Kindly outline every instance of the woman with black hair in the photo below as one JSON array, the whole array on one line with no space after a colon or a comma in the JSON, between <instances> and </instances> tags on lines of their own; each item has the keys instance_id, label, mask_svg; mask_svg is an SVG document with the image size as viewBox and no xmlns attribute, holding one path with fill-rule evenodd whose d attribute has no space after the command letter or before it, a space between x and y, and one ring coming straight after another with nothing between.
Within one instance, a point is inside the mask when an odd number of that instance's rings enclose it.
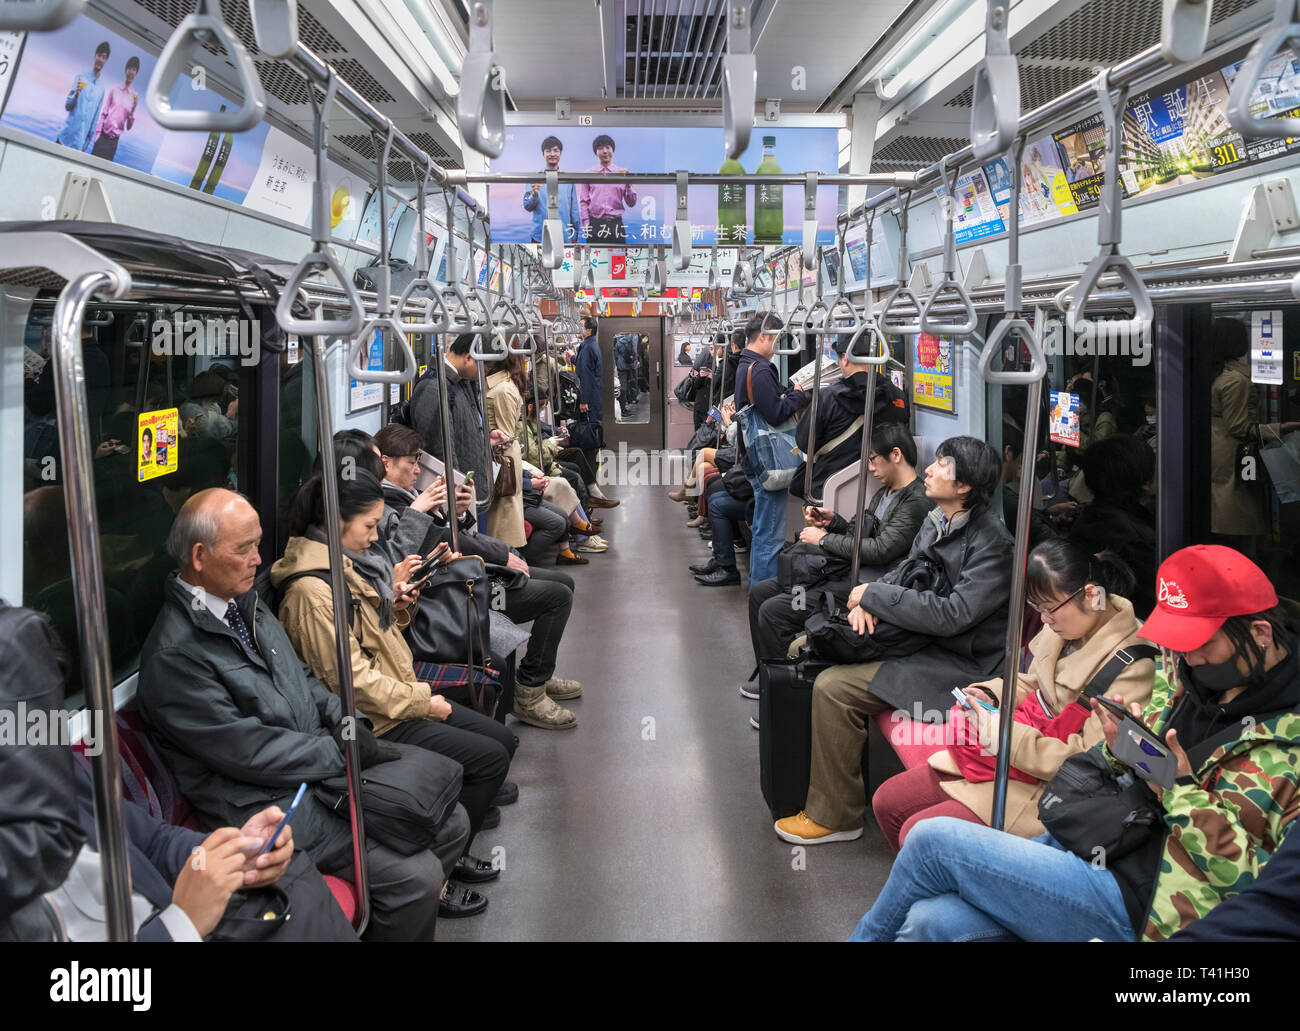
<instances>
[{"instance_id":1,"label":"woman with black hair","mask_svg":"<svg viewBox=\"0 0 1300 1031\"><path fill-rule=\"evenodd\" d=\"M1044 788L1068 756L1084 751L1102 740L1102 724L1088 707L1088 696L1102 692L1122 695L1126 703L1147 704L1155 677L1153 659L1137 657L1139 623L1129 598L1134 582L1133 573L1112 551L1093 555L1068 540L1053 539L1036 546L1027 559L1026 580L1027 603L1041 615L1043 628L1028 645L1034 660L1028 673L1018 675L1011 755L1012 777L1008 785L1005 830L1027 838L1044 833L1036 811ZM999 740L999 716L976 703L948 724L955 730L962 725L970 729L969 743L955 743L931 756L929 762L887 780L871 798L876 820L896 852L914 825L922 820L942 815L985 824L992 821L994 763ZM967 696L1000 706L1004 691L1003 677L965 687Z\"/></svg>"},{"instance_id":2,"label":"woman with black hair","mask_svg":"<svg viewBox=\"0 0 1300 1031\"><path fill-rule=\"evenodd\" d=\"M1084 453L1082 465L1084 482L1093 496L1092 502L1080 507L1069 530L1068 538L1090 554L1106 549L1116 553L1131 569L1137 582L1130 596L1137 611L1149 611L1155 604L1155 575L1157 564L1157 545L1154 515L1144 502L1154 489L1155 455L1147 444L1133 435L1121 434L1096 443Z\"/></svg>"},{"instance_id":3,"label":"woman with black hair","mask_svg":"<svg viewBox=\"0 0 1300 1031\"><path fill-rule=\"evenodd\" d=\"M424 747L460 762L464 769L461 797L472 829L454 878L473 883L497 877L492 865L469 855L468 849L506 776L515 746L515 736L494 720L448 700L416 677L411 652L402 633L419 592L410 581L423 556L413 554L394 566L383 549L370 547L378 538L377 527L385 512L382 485L359 455L354 468L338 478L344 580L354 606L350 637L353 685L361 714L371 721L377 738ZM278 616L297 653L331 691L339 692L331 582L315 574L330 569L322 477L318 473L302 486L289 512L289 538L283 557L271 567L271 585L282 593ZM439 912L444 916L468 916L486 909L487 899L464 888L449 891Z\"/></svg>"}]
</instances>

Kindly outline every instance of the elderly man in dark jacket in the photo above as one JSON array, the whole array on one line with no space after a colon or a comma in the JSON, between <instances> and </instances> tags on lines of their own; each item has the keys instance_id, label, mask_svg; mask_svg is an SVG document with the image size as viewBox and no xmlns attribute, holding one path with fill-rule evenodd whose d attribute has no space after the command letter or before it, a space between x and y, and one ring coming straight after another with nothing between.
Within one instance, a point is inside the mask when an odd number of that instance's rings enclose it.
<instances>
[{"instance_id":1,"label":"elderly man in dark jacket","mask_svg":"<svg viewBox=\"0 0 1300 1031\"><path fill-rule=\"evenodd\" d=\"M934 641L905 657L854 665L832 666L816 678L813 691L812 767L805 811L777 822L776 833L785 840L805 845L860 838L865 798L859 763L870 717L889 709L920 710L920 717L941 722L951 703L951 688L1001 674L1011 576L1012 538L988 504L1000 478L1001 461L992 446L966 436L943 441L925 475L926 494L938 505L928 515L910 550L909 560L924 560L942 573L950 588L942 591L904 587L893 581L903 566L877 580L855 587L849 598L849 621L861 633L873 633L879 618L908 631L929 635Z\"/></svg>"},{"instance_id":2,"label":"elderly man in dark jacket","mask_svg":"<svg viewBox=\"0 0 1300 1031\"><path fill-rule=\"evenodd\" d=\"M287 810L300 782L314 785L345 772L342 743L345 726L340 701L303 665L279 622L252 588L259 561L260 521L254 508L237 493L215 488L195 494L183 506L167 539L167 549L181 569L167 581L163 606L142 651L137 705L180 787L207 827L242 826L252 814L272 804ZM431 849L405 857L367 838L373 916L365 937L377 940L431 940L443 880L452 874L468 835L468 817L458 804L442 826ZM352 867L350 824L308 792L294 815L294 838L324 872L347 876ZM362 741L362 766L374 761L377 745L363 723L351 724ZM450 908L461 904L464 889L448 889Z\"/></svg>"},{"instance_id":3,"label":"elderly man in dark jacket","mask_svg":"<svg viewBox=\"0 0 1300 1031\"><path fill-rule=\"evenodd\" d=\"M819 503L827 478L859 460L866 392L869 375L863 366L851 364L846 356L851 339L850 335L840 335L833 344L844 378L821 389L817 403L815 439L811 434L812 422L806 417L796 425L796 443L806 457L812 443L816 449L813 459L812 497L803 499L810 504ZM908 424L907 398L886 375L876 375L875 382L873 428L890 423ZM807 465L801 465L795 474L790 490L796 497L803 497Z\"/></svg>"},{"instance_id":4,"label":"elderly man in dark jacket","mask_svg":"<svg viewBox=\"0 0 1300 1031\"><path fill-rule=\"evenodd\" d=\"M878 578L905 559L933 503L926 495L925 485L916 472L917 453L914 441L903 425L888 423L874 428L869 466L872 474L882 485L869 502L860 548L859 583ZM809 617L815 609L813 585L802 584L799 592L782 589L778 577L757 584L749 594L750 631L757 662L784 657L791 642L802 632ZM825 558L825 581L815 588L832 592L838 604L845 605L854 585L849 578L856 521L822 509L807 509L809 524L799 535L804 546L818 548ZM750 681L741 687L742 696L758 698L757 681Z\"/></svg>"}]
</instances>

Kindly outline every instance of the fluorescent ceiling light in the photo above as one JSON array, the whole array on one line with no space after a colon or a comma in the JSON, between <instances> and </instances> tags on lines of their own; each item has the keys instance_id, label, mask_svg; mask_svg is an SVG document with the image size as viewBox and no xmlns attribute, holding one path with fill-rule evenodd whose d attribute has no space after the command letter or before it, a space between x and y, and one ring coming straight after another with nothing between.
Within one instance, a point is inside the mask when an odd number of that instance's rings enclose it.
<instances>
[{"instance_id":1,"label":"fluorescent ceiling light","mask_svg":"<svg viewBox=\"0 0 1300 1031\"><path fill-rule=\"evenodd\" d=\"M919 22L872 70L866 77L867 82L875 81L877 94L884 100L895 100L908 88L923 80L943 66L952 56L982 34L986 12L984 3L973 0L948 0L935 8L928 17Z\"/></svg>"}]
</instances>

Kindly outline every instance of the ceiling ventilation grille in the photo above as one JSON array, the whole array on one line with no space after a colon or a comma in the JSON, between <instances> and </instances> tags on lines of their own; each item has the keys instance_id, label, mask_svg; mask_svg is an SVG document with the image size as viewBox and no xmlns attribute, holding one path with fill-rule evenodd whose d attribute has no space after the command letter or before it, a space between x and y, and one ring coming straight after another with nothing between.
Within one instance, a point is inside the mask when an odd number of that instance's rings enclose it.
<instances>
[{"instance_id":1,"label":"ceiling ventilation grille","mask_svg":"<svg viewBox=\"0 0 1300 1031\"><path fill-rule=\"evenodd\" d=\"M617 95L625 99L716 99L721 95L722 57L726 41L725 13L728 0L662 0L628 0L625 11L624 74Z\"/></svg>"},{"instance_id":2,"label":"ceiling ventilation grille","mask_svg":"<svg viewBox=\"0 0 1300 1031\"><path fill-rule=\"evenodd\" d=\"M1030 110L1053 99L1092 77L1092 68L1063 67L1056 65L1035 65L1022 61L1019 66L1022 109ZM973 86L967 88L943 106L951 108L969 108L972 100Z\"/></svg>"},{"instance_id":3,"label":"ceiling ventilation grille","mask_svg":"<svg viewBox=\"0 0 1300 1031\"><path fill-rule=\"evenodd\" d=\"M879 149L872 155L872 171L910 171L936 162L945 156L964 147L969 142L964 138L932 137L925 136L903 136L895 139Z\"/></svg>"}]
</instances>

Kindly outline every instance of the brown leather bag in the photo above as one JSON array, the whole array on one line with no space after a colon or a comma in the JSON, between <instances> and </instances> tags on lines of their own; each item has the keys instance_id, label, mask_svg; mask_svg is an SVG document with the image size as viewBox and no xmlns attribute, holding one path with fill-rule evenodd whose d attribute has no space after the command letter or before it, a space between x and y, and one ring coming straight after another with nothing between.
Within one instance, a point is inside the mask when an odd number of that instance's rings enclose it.
<instances>
[{"instance_id":1,"label":"brown leather bag","mask_svg":"<svg viewBox=\"0 0 1300 1031\"><path fill-rule=\"evenodd\" d=\"M493 485L494 497L499 498L513 497L518 492L518 477L514 461L508 452L510 447L509 443L500 443L492 446L493 459L498 463L499 469Z\"/></svg>"}]
</instances>

